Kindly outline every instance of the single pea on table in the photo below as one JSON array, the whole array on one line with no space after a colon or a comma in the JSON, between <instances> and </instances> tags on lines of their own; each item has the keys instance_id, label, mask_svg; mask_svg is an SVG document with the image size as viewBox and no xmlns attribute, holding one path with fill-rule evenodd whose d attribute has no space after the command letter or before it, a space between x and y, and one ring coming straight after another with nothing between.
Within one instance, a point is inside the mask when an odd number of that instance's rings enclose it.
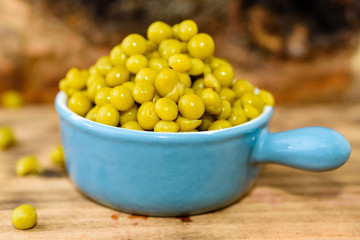
<instances>
[{"instance_id":1,"label":"single pea on table","mask_svg":"<svg viewBox=\"0 0 360 240\"><path fill-rule=\"evenodd\" d=\"M16 165L15 170L17 175L19 176L23 176L31 174L38 174L43 172L43 169L39 163L36 157L32 155L28 155L21 158L16 162Z\"/></svg>"},{"instance_id":2,"label":"single pea on table","mask_svg":"<svg viewBox=\"0 0 360 240\"><path fill-rule=\"evenodd\" d=\"M5 91L2 95L0 99L1 106L7 108L19 108L23 106L24 104L24 99L22 95L19 91L12 89Z\"/></svg>"},{"instance_id":3,"label":"single pea on table","mask_svg":"<svg viewBox=\"0 0 360 240\"><path fill-rule=\"evenodd\" d=\"M10 127L0 127L0 150L5 150L10 148L15 145L16 142L13 131L12 130Z\"/></svg>"},{"instance_id":4,"label":"single pea on table","mask_svg":"<svg viewBox=\"0 0 360 240\"><path fill-rule=\"evenodd\" d=\"M37 214L36 210L33 206L28 204L24 204L14 209L11 215L11 219L14 226L18 229L22 230L29 229L35 226L37 222Z\"/></svg>"}]
</instances>

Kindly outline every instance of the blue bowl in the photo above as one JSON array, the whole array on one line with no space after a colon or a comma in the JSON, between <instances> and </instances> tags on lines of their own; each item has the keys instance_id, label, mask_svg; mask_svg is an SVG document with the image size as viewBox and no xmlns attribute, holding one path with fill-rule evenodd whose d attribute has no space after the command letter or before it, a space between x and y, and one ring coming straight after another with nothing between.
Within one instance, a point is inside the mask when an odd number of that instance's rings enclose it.
<instances>
[{"instance_id":1,"label":"blue bowl","mask_svg":"<svg viewBox=\"0 0 360 240\"><path fill-rule=\"evenodd\" d=\"M72 112L67 106L67 96L61 91L56 97L55 105L59 115L62 141L68 174L77 187L90 198L104 205L129 213L152 216L177 216L198 214L222 208L236 201L252 186L258 175L262 163L272 162L312 171L324 171L334 169L345 163L350 154L350 144L341 134L331 129L319 127L311 127L276 133L269 133L267 127L273 111L272 107L267 106L259 117L242 125L222 130L191 133L161 133L131 130L108 126L88 120Z\"/></svg>"}]
</instances>

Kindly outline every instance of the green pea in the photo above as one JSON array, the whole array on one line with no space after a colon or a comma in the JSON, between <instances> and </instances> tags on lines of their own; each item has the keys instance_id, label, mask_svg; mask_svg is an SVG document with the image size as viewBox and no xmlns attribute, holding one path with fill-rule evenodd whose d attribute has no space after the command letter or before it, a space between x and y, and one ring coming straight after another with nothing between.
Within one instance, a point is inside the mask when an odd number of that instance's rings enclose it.
<instances>
[{"instance_id":1,"label":"green pea","mask_svg":"<svg viewBox=\"0 0 360 240\"><path fill-rule=\"evenodd\" d=\"M1 105L6 108L18 108L23 106L24 105L24 101L23 97L20 92L19 92L15 90L9 90L5 92L4 92L1 98Z\"/></svg>"},{"instance_id":2,"label":"green pea","mask_svg":"<svg viewBox=\"0 0 360 240\"><path fill-rule=\"evenodd\" d=\"M38 174L43 172L43 169L38 162L35 156L30 155L21 158L17 161L15 169L17 175L19 176L23 176L33 174Z\"/></svg>"},{"instance_id":3,"label":"green pea","mask_svg":"<svg viewBox=\"0 0 360 240\"><path fill-rule=\"evenodd\" d=\"M9 148L13 146L15 143L16 142L15 139L14 135L12 131L9 127L0 127L0 150L4 150Z\"/></svg>"},{"instance_id":4,"label":"green pea","mask_svg":"<svg viewBox=\"0 0 360 240\"><path fill-rule=\"evenodd\" d=\"M37 214L36 209L32 206L28 204L24 204L14 209L11 215L11 219L14 226L18 229L23 230L31 228L35 226L37 221Z\"/></svg>"},{"instance_id":5,"label":"green pea","mask_svg":"<svg viewBox=\"0 0 360 240\"><path fill-rule=\"evenodd\" d=\"M50 154L50 158L53 163L61 167L64 167L65 163L65 160L62 146L58 146L52 150Z\"/></svg>"}]
</instances>

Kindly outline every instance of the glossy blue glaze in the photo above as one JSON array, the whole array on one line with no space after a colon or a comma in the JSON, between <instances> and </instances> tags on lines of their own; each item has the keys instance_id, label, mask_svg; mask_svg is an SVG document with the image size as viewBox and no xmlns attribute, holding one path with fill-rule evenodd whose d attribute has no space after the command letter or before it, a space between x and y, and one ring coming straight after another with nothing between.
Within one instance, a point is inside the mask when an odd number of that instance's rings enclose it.
<instances>
[{"instance_id":1,"label":"glossy blue glaze","mask_svg":"<svg viewBox=\"0 0 360 240\"><path fill-rule=\"evenodd\" d=\"M271 162L290 166L309 171L326 171L334 169L344 164L349 157L351 151L349 142L345 138L345 137L336 131L328 128L320 127L307 127L288 131L275 133L269 133L266 128L263 131L252 156L253 162L260 163L267 163Z\"/></svg>"},{"instance_id":2,"label":"glossy blue glaze","mask_svg":"<svg viewBox=\"0 0 360 240\"><path fill-rule=\"evenodd\" d=\"M267 125L273 111L272 107L266 107L261 116L243 125L224 130L193 133L160 133L136 131L112 127L90 121L75 114L66 107L66 95L61 92L57 95L55 105L60 117L60 124L62 140L66 161L66 166L70 177L82 192L96 201L116 209L131 213L155 216L176 216L197 214L214 210L227 206L241 197L252 185L258 174L260 167L259 162L275 162L304 169L315 170L326 170L334 168L344 163L348 157L350 150L347 140L337 133L329 136L337 140L326 140L319 138L316 144L323 145L332 144L327 147L323 147L320 154L317 148L304 145L294 151L295 143L299 141L298 132L287 132L283 133L287 142L292 142L292 145L282 144L283 136L267 133ZM321 158L321 164L317 165L308 158ZM300 135L304 138L314 136L303 131ZM333 149L333 142L340 143L340 148ZM280 147L279 151L273 151L273 147Z\"/></svg>"}]
</instances>

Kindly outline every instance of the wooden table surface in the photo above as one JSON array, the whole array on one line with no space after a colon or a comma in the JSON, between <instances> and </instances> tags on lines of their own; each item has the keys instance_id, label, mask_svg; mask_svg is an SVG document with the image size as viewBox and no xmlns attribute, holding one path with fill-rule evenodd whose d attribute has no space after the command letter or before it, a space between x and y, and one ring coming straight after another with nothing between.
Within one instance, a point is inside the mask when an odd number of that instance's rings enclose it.
<instances>
[{"instance_id":1,"label":"wooden table surface","mask_svg":"<svg viewBox=\"0 0 360 240\"><path fill-rule=\"evenodd\" d=\"M271 164L264 166L256 185L246 197L229 207L219 211L187 218L159 218L134 216L116 211L96 204L82 195L68 178L64 170L52 164L49 160L49 152L61 142L57 125L57 116L52 106L28 106L18 110L0 109L0 125L10 125L14 129L18 142L14 148L0 152L0 240L21 239L68 239L182 239L312 239L360 239L360 104L351 105L277 106L270 127L271 132L309 126L323 126L332 128L343 134L351 143L352 153L348 162L338 170L322 173L313 173ZM38 223L33 229L20 231L14 228L11 222L11 212L17 206L26 203L35 206L38 213ZM14 174L15 161L20 157L29 154L35 154L46 170L44 175L19 177Z\"/></svg>"}]
</instances>

